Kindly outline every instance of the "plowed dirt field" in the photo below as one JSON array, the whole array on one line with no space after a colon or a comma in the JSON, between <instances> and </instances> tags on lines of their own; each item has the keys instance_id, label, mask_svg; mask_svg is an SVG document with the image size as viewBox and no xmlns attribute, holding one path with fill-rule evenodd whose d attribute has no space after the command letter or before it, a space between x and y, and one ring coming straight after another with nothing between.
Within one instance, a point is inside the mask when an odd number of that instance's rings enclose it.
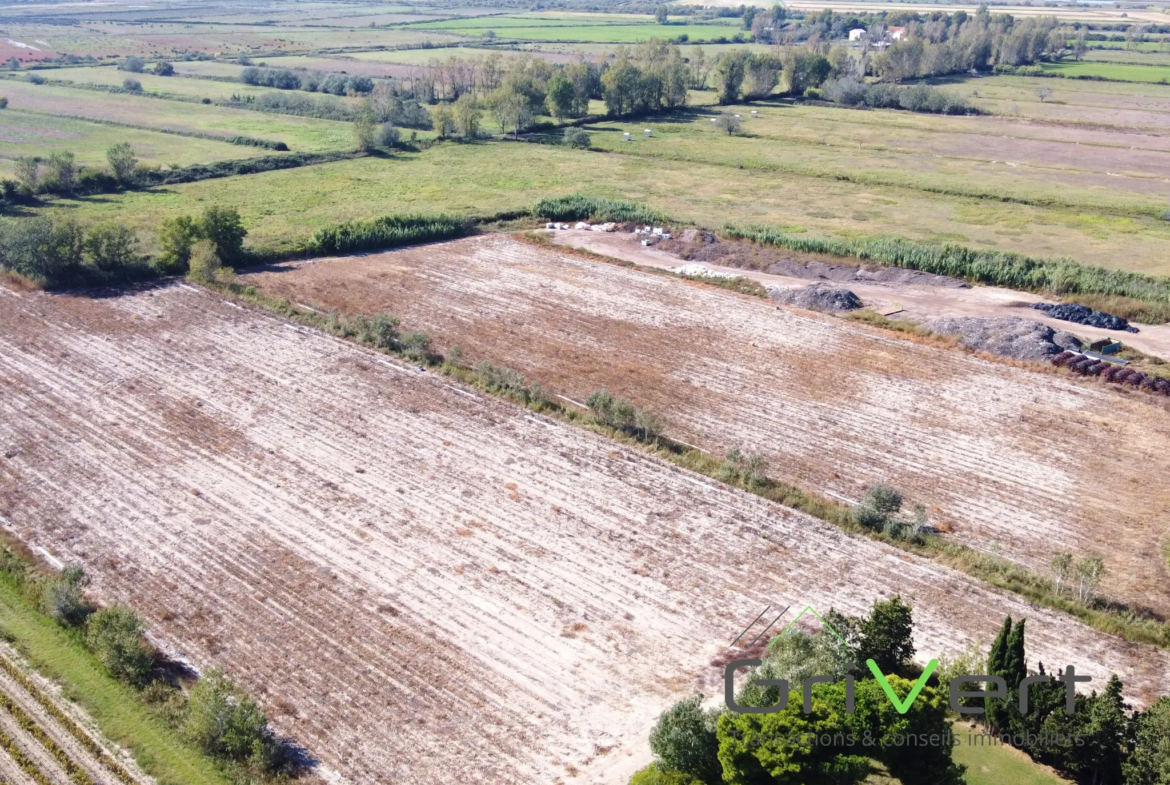
<instances>
[{"instance_id":1,"label":"plowed dirt field","mask_svg":"<svg viewBox=\"0 0 1170 785\"><path fill-rule=\"evenodd\" d=\"M1170 614L1170 581L1159 549L1170 528L1170 484L1153 479L1170 477L1170 409L1162 399L983 360L952 350L894 339L837 319L784 309L763 300L525 244L502 236L486 236L391 253L303 263L244 278L264 291L324 310L399 314L407 329L426 329L441 347L459 343L470 361L485 359L508 365L579 402L602 386L666 417L670 434L718 454L733 446L767 455L775 475L811 490L859 500L869 484L891 482L961 541L1044 571L1057 550L1102 553L1108 570L1104 586L1109 595Z\"/></svg>"},{"instance_id":2,"label":"plowed dirt field","mask_svg":"<svg viewBox=\"0 0 1170 785\"><path fill-rule=\"evenodd\" d=\"M0 522L30 545L88 568L100 599L125 602L145 613L153 636L200 668L220 663L268 708L278 729L304 743L326 768L350 783L621 783L647 759L646 735L659 711L712 675L711 661L767 603L863 612L875 598L899 592L915 605L917 647L924 657L957 652L977 637L989 642L1005 614L1028 617L1029 655L1050 664L1072 662L1099 685L1116 670L1134 698L1147 699L1164 690L1170 655L1111 638L943 569L621 447L394 362L380 355L187 287L173 285L100 299L0 291ZM758 343L784 339L783 325L809 324L831 343L838 326L734 307L725 301L723 319L755 329ZM596 303L608 301L618 325L633 296L605 283L615 267L594 274ZM490 311L500 290L487 286L450 304L472 315ZM521 259L528 250L505 243L463 247ZM1053 387L1071 400L1100 395L1068 385ZM701 291L670 282L681 304ZM546 278L568 301L572 287ZM539 269L550 261L539 253L528 262ZM1009 406L1010 379L998 394Z\"/></svg>"}]
</instances>

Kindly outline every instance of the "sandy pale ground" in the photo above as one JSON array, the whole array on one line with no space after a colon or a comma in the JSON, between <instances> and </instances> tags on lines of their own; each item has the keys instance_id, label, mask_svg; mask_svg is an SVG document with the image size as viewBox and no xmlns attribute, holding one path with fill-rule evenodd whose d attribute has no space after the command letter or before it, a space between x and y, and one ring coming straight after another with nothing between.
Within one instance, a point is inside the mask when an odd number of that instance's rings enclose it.
<instances>
[{"instance_id":1,"label":"sandy pale ground","mask_svg":"<svg viewBox=\"0 0 1170 785\"><path fill-rule=\"evenodd\" d=\"M915 607L917 646L923 657L956 653L976 639L991 641L1005 614L1028 618L1029 656L1052 666L1072 662L1099 685L1115 670L1139 702L1165 690L1170 654L1117 640L955 573L690 473L356 346L178 284L101 299L0 292L0 523L29 544L87 569L99 599L127 603L144 613L154 637L201 668L221 664L264 704L278 729L306 745L339 783L622 783L650 758L646 735L661 710L718 674L709 664L766 604L829 607L860 614L877 598L901 592Z\"/></svg>"}]
</instances>

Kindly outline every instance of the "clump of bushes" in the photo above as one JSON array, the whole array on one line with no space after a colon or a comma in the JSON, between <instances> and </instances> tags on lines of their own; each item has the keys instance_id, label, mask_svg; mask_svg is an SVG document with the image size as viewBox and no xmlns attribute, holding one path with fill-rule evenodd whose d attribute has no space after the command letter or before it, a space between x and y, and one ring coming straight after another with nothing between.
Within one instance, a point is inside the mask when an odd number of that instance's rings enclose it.
<instances>
[{"instance_id":1,"label":"clump of bushes","mask_svg":"<svg viewBox=\"0 0 1170 785\"><path fill-rule=\"evenodd\" d=\"M665 216L643 205L633 202L574 194L566 196L541 199L532 208L532 214L555 221L579 221L583 220L640 223L661 223Z\"/></svg>"},{"instance_id":2,"label":"clump of bushes","mask_svg":"<svg viewBox=\"0 0 1170 785\"><path fill-rule=\"evenodd\" d=\"M236 264L244 261L243 241L247 234L238 211L234 208L211 206L205 209L201 217L197 219L187 216L179 216L162 220L157 238L161 251L154 265L162 272L168 274L183 274L192 272L196 278L207 281L221 281L223 266ZM196 248L199 241L206 241L206 245ZM193 261L199 262L196 266L192 266Z\"/></svg>"},{"instance_id":3,"label":"clump of bushes","mask_svg":"<svg viewBox=\"0 0 1170 785\"><path fill-rule=\"evenodd\" d=\"M563 135L564 145L574 149L589 149L591 145L591 139L589 135L585 130L575 127L566 128Z\"/></svg>"},{"instance_id":4,"label":"clump of bushes","mask_svg":"<svg viewBox=\"0 0 1170 785\"><path fill-rule=\"evenodd\" d=\"M132 78L126 78L123 82L123 89L130 92L142 92L143 88L141 83L139 80Z\"/></svg>"},{"instance_id":5,"label":"clump of bushes","mask_svg":"<svg viewBox=\"0 0 1170 785\"><path fill-rule=\"evenodd\" d=\"M637 408L624 399L614 396L603 388L594 392L586 401L586 405L598 424L624 433L642 441L652 441L657 439L665 429L665 423L659 416L647 409Z\"/></svg>"},{"instance_id":6,"label":"clump of bushes","mask_svg":"<svg viewBox=\"0 0 1170 785\"><path fill-rule=\"evenodd\" d=\"M34 217L13 221L0 221L0 267L46 286L97 285L147 278L154 273L138 253L137 237L125 227L115 224L101 224L85 229L71 219L53 219L45 217Z\"/></svg>"},{"instance_id":7,"label":"clump of bushes","mask_svg":"<svg viewBox=\"0 0 1170 785\"><path fill-rule=\"evenodd\" d=\"M842 77L825 83L814 97L848 106L878 108L900 108L916 112L947 114L969 114L976 110L960 97L926 84L919 84L906 88L899 88L887 83L868 84L853 77Z\"/></svg>"},{"instance_id":8,"label":"clump of bushes","mask_svg":"<svg viewBox=\"0 0 1170 785\"><path fill-rule=\"evenodd\" d=\"M314 254L336 254L354 251L387 248L409 244L463 236L470 233L473 227L469 220L464 217L446 214L429 215L400 215L384 216L374 219L348 222L316 231L309 242L309 248Z\"/></svg>"},{"instance_id":9,"label":"clump of bushes","mask_svg":"<svg viewBox=\"0 0 1170 785\"><path fill-rule=\"evenodd\" d=\"M521 373L505 366L500 366L487 362L481 362L474 367L481 383L490 391L504 395L524 405L547 403L547 396L542 386L537 382L529 383Z\"/></svg>"},{"instance_id":10,"label":"clump of bushes","mask_svg":"<svg viewBox=\"0 0 1170 785\"><path fill-rule=\"evenodd\" d=\"M726 454L719 470L718 476L722 481L747 487L753 490L760 490L766 488L768 484L767 473L767 462L764 456L760 454L745 455L737 447L733 447Z\"/></svg>"}]
</instances>

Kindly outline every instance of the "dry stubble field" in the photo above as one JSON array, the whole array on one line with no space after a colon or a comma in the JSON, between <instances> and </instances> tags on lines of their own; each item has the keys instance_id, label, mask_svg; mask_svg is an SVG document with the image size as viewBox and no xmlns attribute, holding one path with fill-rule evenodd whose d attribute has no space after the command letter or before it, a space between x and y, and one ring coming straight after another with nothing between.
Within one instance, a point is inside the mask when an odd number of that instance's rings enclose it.
<instances>
[{"instance_id":1,"label":"dry stubble field","mask_svg":"<svg viewBox=\"0 0 1170 785\"><path fill-rule=\"evenodd\" d=\"M916 605L916 642L924 657L956 652L975 639L990 640L1005 614L1029 617L1029 653L1051 664L1072 662L1099 681L1118 671L1135 699L1155 695L1170 670L1170 655L1109 637L931 564L615 445L608 440L468 391L360 348L179 284L100 299L0 291L0 521L25 541L89 569L99 598L129 603L146 614L153 635L200 667L221 663L270 710L278 730L292 734L348 782L621 782L646 761L645 736L660 710L712 675L711 660L767 602L862 612L875 598L900 592ZM468 312L490 306L490 293L463 301Z\"/></svg>"},{"instance_id":2,"label":"dry stubble field","mask_svg":"<svg viewBox=\"0 0 1170 785\"><path fill-rule=\"evenodd\" d=\"M770 302L532 246L498 235L382 254L301 263L243 278L266 293L329 311L399 314L407 329L424 328L443 346L459 344L472 362L486 359L515 368L554 391L580 401L602 386L666 417L672 435L719 454L733 446L766 454L777 476L811 490L859 500L868 485L888 481L927 509L961 541L1044 571L1056 551L1101 552L1109 569L1104 588L1112 596L1170 613L1170 589L1159 548L1169 531L1170 489L1149 479L1170 474L1170 410L1158 399L975 358L961 352L894 339L827 317L775 308Z\"/></svg>"}]
</instances>

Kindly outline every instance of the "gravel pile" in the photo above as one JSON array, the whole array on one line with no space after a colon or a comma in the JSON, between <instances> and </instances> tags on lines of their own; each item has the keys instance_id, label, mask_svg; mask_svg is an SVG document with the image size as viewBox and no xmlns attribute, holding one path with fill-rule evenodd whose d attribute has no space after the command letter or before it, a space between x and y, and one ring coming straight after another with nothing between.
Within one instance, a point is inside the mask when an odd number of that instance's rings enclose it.
<instances>
[{"instance_id":1,"label":"gravel pile","mask_svg":"<svg viewBox=\"0 0 1170 785\"><path fill-rule=\"evenodd\" d=\"M957 336L965 346L978 351L985 351L1009 358L1029 360L1045 359L1067 350L1081 350L1082 342L1068 332L1056 330L1042 323L1019 317L940 317L922 322L920 326L933 332L945 335Z\"/></svg>"},{"instance_id":2,"label":"gravel pile","mask_svg":"<svg viewBox=\"0 0 1170 785\"><path fill-rule=\"evenodd\" d=\"M839 312L855 310L862 307L862 302L853 291L821 283L808 286L793 288L772 287L768 293L774 301L810 310L826 312Z\"/></svg>"},{"instance_id":3,"label":"gravel pile","mask_svg":"<svg viewBox=\"0 0 1170 785\"><path fill-rule=\"evenodd\" d=\"M1076 304L1059 304L1035 303L1030 307L1040 310L1050 317L1075 323L1105 329L1131 332L1136 333L1138 329L1129 325L1124 318L1093 310L1087 306Z\"/></svg>"}]
</instances>

